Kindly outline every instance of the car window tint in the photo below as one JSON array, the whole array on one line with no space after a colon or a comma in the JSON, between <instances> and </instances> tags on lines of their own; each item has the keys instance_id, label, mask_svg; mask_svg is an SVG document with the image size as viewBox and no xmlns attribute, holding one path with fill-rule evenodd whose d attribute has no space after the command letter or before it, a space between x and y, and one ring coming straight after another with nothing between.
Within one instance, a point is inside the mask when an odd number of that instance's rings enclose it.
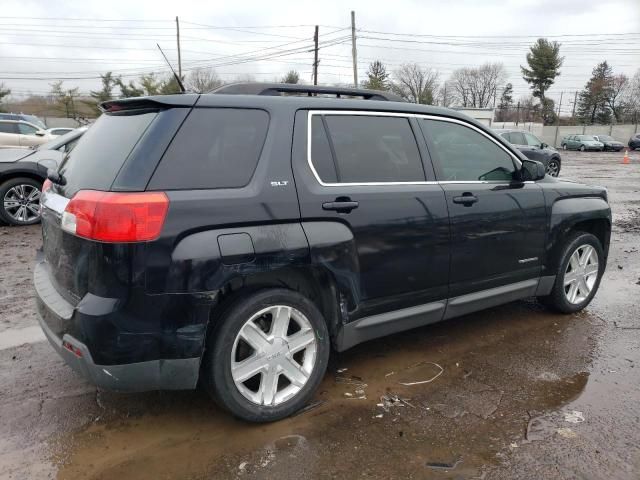
<instances>
[{"instance_id":1,"label":"car window tint","mask_svg":"<svg viewBox=\"0 0 640 480\"><path fill-rule=\"evenodd\" d=\"M528 145L531 146L535 146L539 147L541 145L541 141L536 137L533 135L528 133L524 133L524 138L525 136Z\"/></svg>"},{"instance_id":2,"label":"car window tint","mask_svg":"<svg viewBox=\"0 0 640 480\"><path fill-rule=\"evenodd\" d=\"M322 117L318 115L312 116L311 139L311 157L314 168L322 181L328 183L334 183L338 181L334 161Z\"/></svg>"},{"instance_id":3,"label":"car window tint","mask_svg":"<svg viewBox=\"0 0 640 480\"><path fill-rule=\"evenodd\" d=\"M0 122L0 133L17 133L16 130L15 125L14 123L4 122Z\"/></svg>"},{"instance_id":4,"label":"car window tint","mask_svg":"<svg viewBox=\"0 0 640 480\"><path fill-rule=\"evenodd\" d=\"M408 118L366 115L326 115L325 119L329 135L334 149L338 181L342 183L387 182L406 182L425 181L425 176L416 141Z\"/></svg>"},{"instance_id":5,"label":"car window tint","mask_svg":"<svg viewBox=\"0 0 640 480\"><path fill-rule=\"evenodd\" d=\"M527 143L523 134L524 133L518 132L510 132L509 137L510 135L510 143L517 145L527 145Z\"/></svg>"},{"instance_id":6,"label":"car window tint","mask_svg":"<svg viewBox=\"0 0 640 480\"><path fill-rule=\"evenodd\" d=\"M160 163L150 183L151 189L197 189L236 188L246 186L253 175L266 138L269 121L269 116L266 111L254 109L201 108L195 110L189 115L171 143Z\"/></svg>"},{"instance_id":7,"label":"car window tint","mask_svg":"<svg viewBox=\"0 0 640 480\"><path fill-rule=\"evenodd\" d=\"M515 171L515 167L511 156L490 139L469 127L454 123L443 121L422 119L426 132L432 143L435 150L435 161L438 171L438 179L444 181L510 181Z\"/></svg>"},{"instance_id":8,"label":"car window tint","mask_svg":"<svg viewBox=\"0 0 640 480\"><path fill-rule=\"evenodd\" d=\"M37 129L34 127L30 125L22 123L18 123L18 127L20 134L27 135L32 135L36 133Z\"/></svg>"}]
</instances>

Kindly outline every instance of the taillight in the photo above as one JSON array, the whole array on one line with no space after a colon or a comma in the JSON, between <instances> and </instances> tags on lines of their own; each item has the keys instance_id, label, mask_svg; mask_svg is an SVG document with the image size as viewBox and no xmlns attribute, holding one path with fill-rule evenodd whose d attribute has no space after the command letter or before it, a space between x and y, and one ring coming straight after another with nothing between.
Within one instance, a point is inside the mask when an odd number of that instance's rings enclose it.
<instances>
[{"instance_id":1,"label":"taillight","mask_svg":"<svg viewBox=\"0 0 640 480\"><path fill-rule=\"evenodd\" d=\"M78 192L68 203L62 216L61 225L64 230L75 235L93 240L108 242L137 242L154 240L158 238L163 226L170 201L164 192L125 193L84 190Z\"/></svg>"},{"instance_id":2,"label":"taillight","mask_svg":"<svg viewBox=\"0 0 640 480\"><path fill-rule=\"evenodd\" d=\"M47 179L46 178L42 185L42 192L46 192L50 190L52 188L53 184L51 180Z\"/></svg>"}]
</instances>

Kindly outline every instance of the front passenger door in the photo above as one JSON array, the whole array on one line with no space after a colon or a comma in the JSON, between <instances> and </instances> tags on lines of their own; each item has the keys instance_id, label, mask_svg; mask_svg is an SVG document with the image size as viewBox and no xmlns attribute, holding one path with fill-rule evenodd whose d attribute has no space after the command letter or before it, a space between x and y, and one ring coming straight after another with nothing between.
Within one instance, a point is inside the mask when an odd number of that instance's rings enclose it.
<instances>
[{"instance_id":1,"label":"front passenger door","mask_svg":"<svg viewBox=\"0 0 640 480\"><path fill-rule=\"evenodd\" d=\"M521 164L508 149L479 128L459 121L433 118L421 121L438 180L445 191L450 220L451 239L450 297L456 297L470 293L523 282L531 287L540 274L546 228L546 211L542 189L533 182L519 182L517 171Z\"/></svg>"}]
</instances>

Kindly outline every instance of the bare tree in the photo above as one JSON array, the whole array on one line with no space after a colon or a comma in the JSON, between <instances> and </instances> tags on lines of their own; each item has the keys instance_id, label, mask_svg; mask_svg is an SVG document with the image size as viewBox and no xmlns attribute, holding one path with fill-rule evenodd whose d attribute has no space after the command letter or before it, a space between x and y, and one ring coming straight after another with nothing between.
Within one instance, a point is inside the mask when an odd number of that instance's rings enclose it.
<instances>
[{"instance_id":1,"label":"bare tree","mask_svg":"<svg viewBox=\"0 0 640 480\"><path fill-rule=\"evenodd\" d=\"M214 69L210 68L197 68L190 73L186 82L189 89L197 93L207 93L221 86L223 83L218 76Z\"/></svg>"},{"instance_id":2,"label":"bare tree","mask_svg":"<svg viewBox=\"0 0 640 480\"><path fill-rule=\"evenodd\" d=\"M631 86L629 79L625 74L619 74L612 77L609 84L607 99L607 103L611 110L615 118L616 122L620 122L622 120L623 112L625 108L625 100L626 92Z\"/></svg>"},{"instance_id":3,"label":"bare tree","mask_svg":"<svg viewBox=\"0 0 640 480\"><path fill-rule=\"evenodd\" d=\"M485 108L491 105L496 97L499 86L503 84L506 78L506 72L502 63L486 63L479 67L467 67L458 69L454 71L450 80L462 107Z\"/></svg>"},{"instance_id":4,"label":"bare tree","mask_svg":"<svg viewBox=\"0 0 640 480\"><path fill-rule=\"evenodd\" d=\"M446 80L441 86L438 93L438 103L439 105L447 108L452 106L457 102L456 96L456 92L454 86L450 80Z\"/></svg>"},{"instance_id":5,"label":"bare tree","mask_svg":"<svg viewBox=\"0 0 640 480\"><path fill-rule=\"evenodd\" d=\"M399 69L394 72L394 81L391 86L392 90L403 98L411 102L421 104L434 104L436 95L438 90L438 80L439 76L438 72L431 69L424 69L415 63L410 64L403 64Z\"/></svg>"}]
</instances>

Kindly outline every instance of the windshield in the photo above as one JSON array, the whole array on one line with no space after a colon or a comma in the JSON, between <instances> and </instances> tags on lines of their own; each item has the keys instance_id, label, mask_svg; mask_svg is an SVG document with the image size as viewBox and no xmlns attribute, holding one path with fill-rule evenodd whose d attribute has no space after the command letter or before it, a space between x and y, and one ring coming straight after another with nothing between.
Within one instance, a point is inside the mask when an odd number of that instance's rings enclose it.
<instances>
[{"instance_id":1,"label":"windshield","mask_svg":"<svg viewBox=\"0 0 640 480\"><path fill-rule=\"evenodd\" d=\"M83 134L85 130L72 130L72 131L58 137L50 141L40 145L35 148L37 150L56 150L63 146L69 142L77 138Z\"/></svg>"},{"instance_id":2,"label":"windshield","mask_svg":"<svg viewBox=\"0 0 640 480\"><path fill-rule=\"evenodd\" d=\"M613 137L605 135L601 135L598 137L600 141L615 141L615 139Z\"/></svg>"}]
</instances>

